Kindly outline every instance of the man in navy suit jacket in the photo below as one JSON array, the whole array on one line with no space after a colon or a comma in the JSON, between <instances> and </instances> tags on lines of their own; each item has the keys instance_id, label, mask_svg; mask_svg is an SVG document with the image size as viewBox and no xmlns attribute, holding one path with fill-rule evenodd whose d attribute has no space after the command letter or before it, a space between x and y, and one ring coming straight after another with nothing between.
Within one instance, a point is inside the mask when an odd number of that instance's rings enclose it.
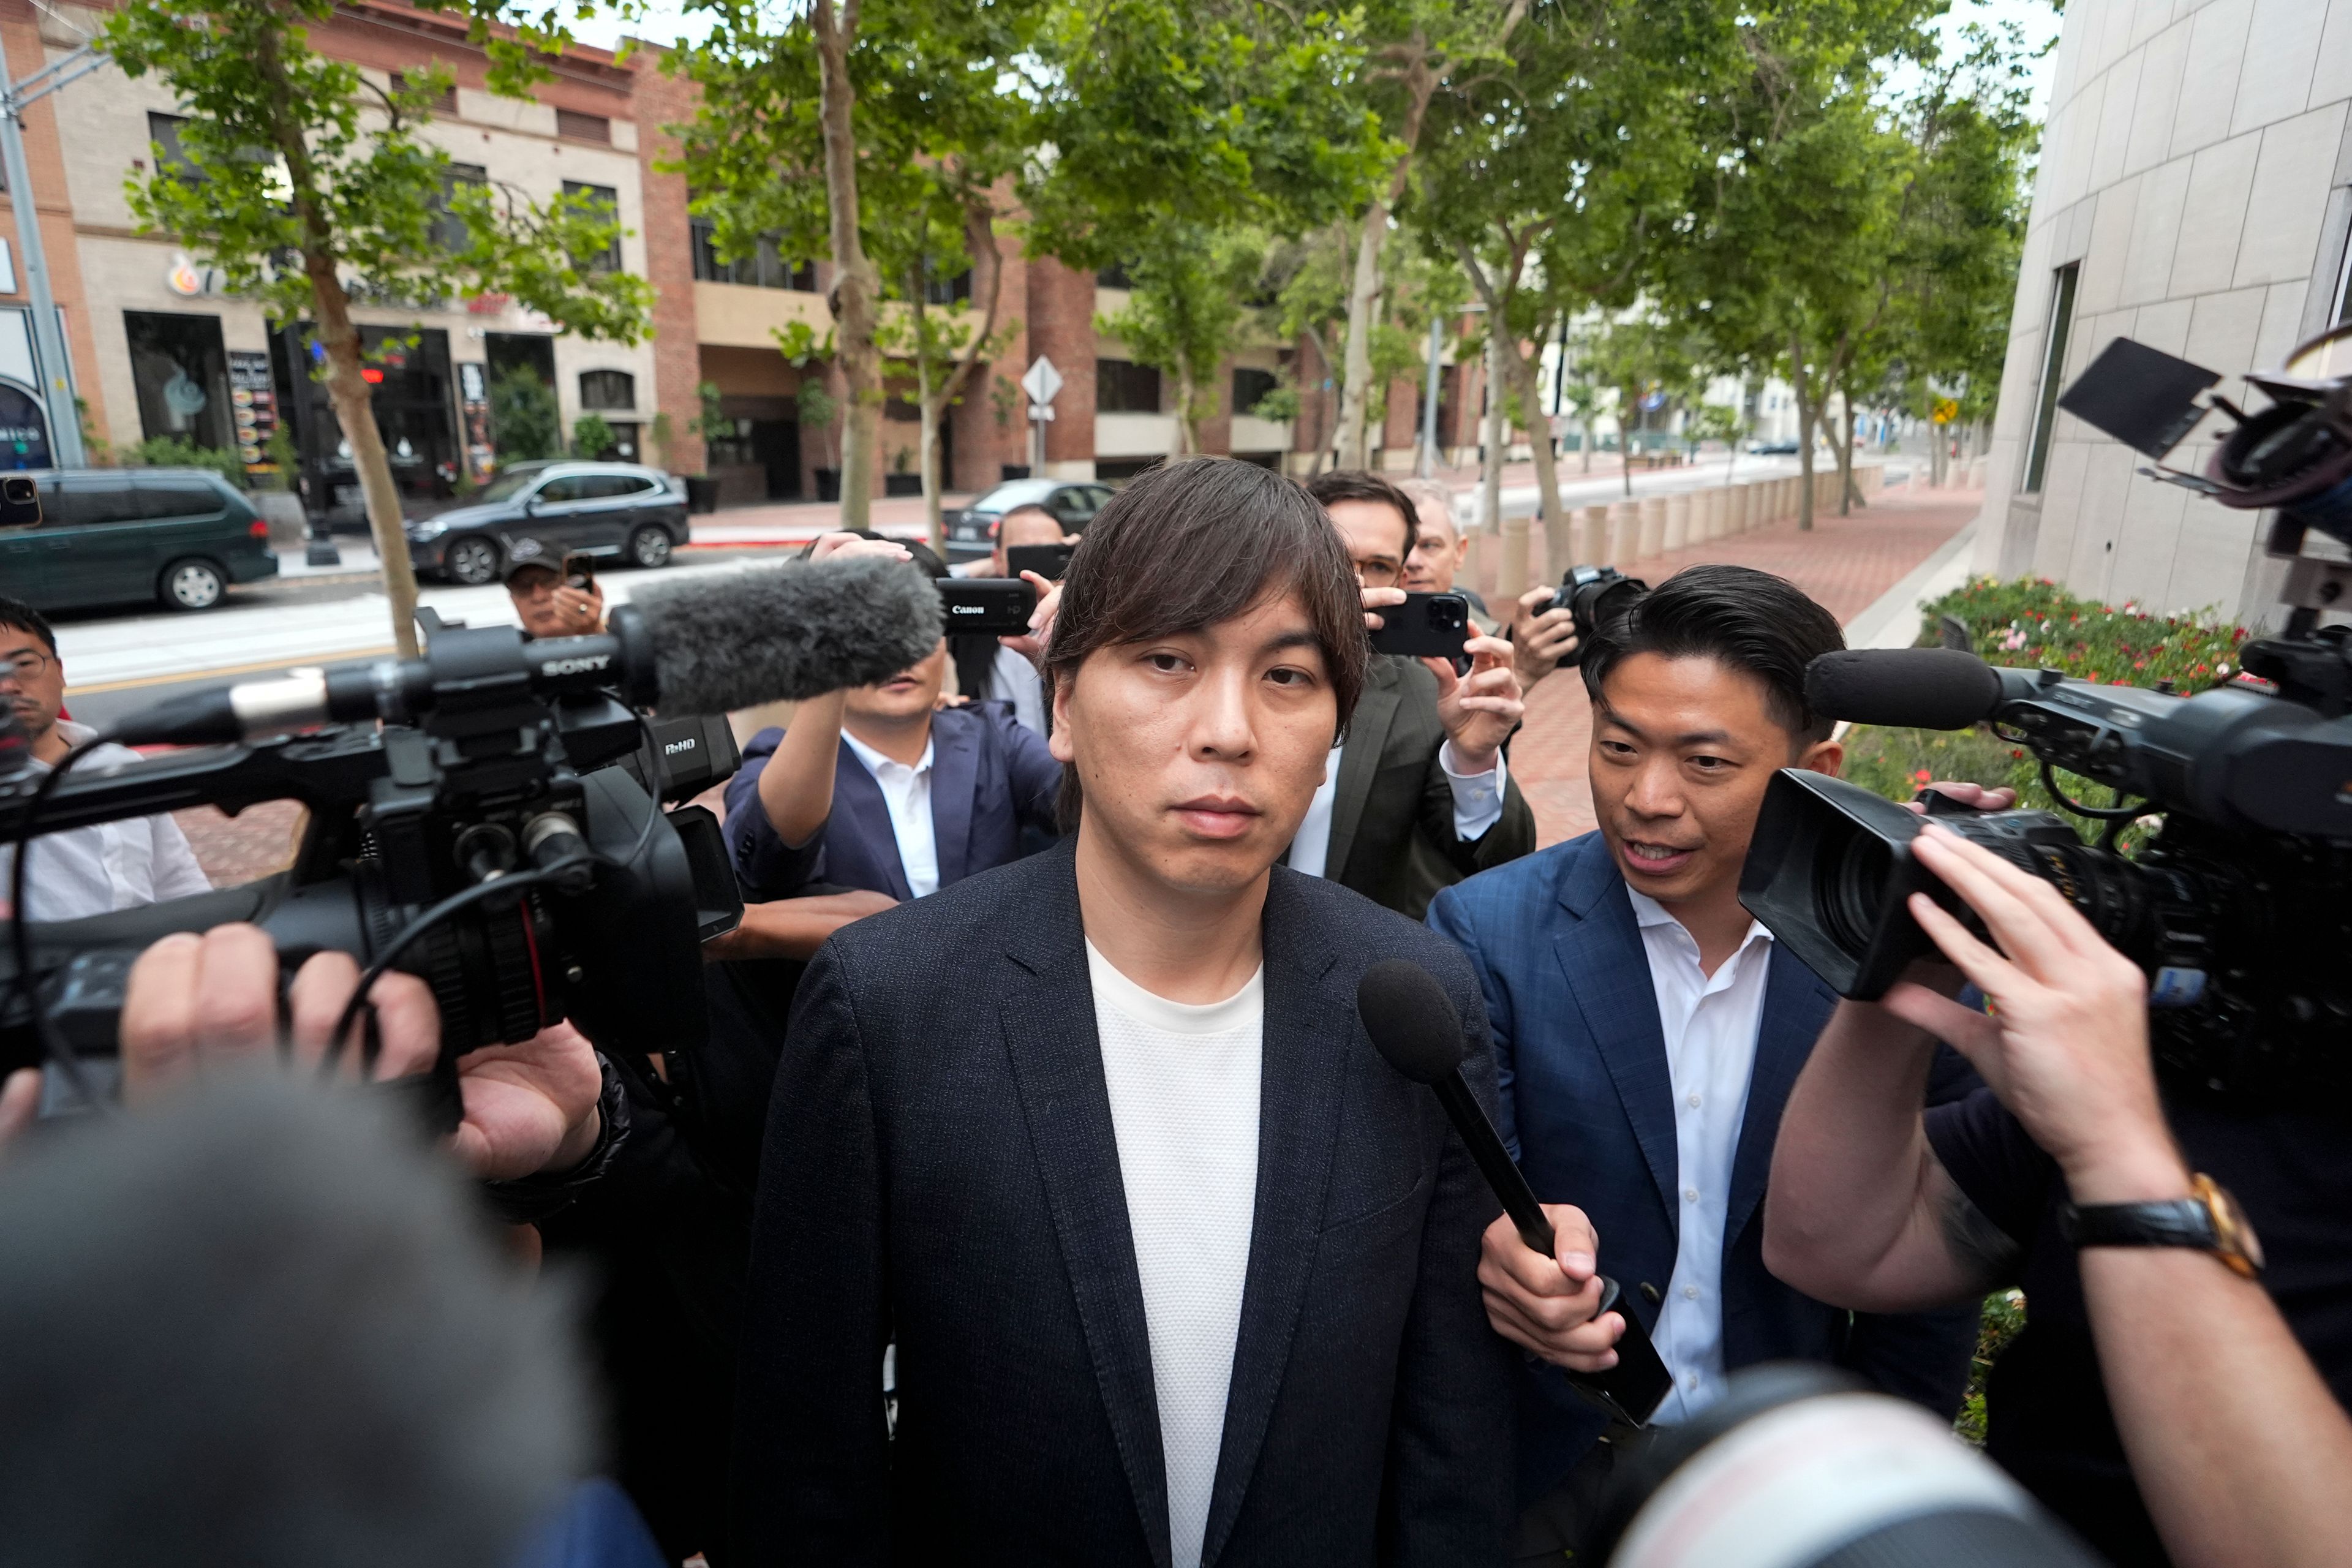
<instances>
[{"instance_id":1,"label":"man in navy suit jacket","mask_svg":"<svg viewBox=\"0 0 2352 1568\"><path fill-rule=\"evenodd\" d=\"M944 639L929 657L883 682L803 701L790 730L761 730L745 749L742 766L727 785L727 834L739 882L755 901L789 898L814 882L872 891L903 902L1010 861L1050 837L1061 769L1043 737L1018 723L1009 701L939 707L950 655ZM842 551L909 554L905 546L867 539L844 543Z\"/></svg>"},{"instance_id":2,"label":"man in navy suit jacket","mask_svg":"<svg viewBox=\"0 0 2352 1568\"><path fill-rule=\"evenodd\" d=\"M1558 1256L1529 1252L1505 1221L1487 1232L1480 1269L1491 1321L1536 1357L1520 1391L1521 1559L1573 1550L1609 1461L1601 1415L1576 1399L1552 1363L1591 1371L1613 1363L1618 1311L1595 1318L1598 1271L1616 1279L1675 1377L1657 1420L1688 1419L1720 1394L1727 1372L1761 1361L1800 1359L1839 1363L1948 1416L1958 1405L1974 1337L1973 1309L1915 1319L1855 1316L1805 1297L1769 1275L1761 1259L1764 1188L1783 1104L1837 997L1738 905L1738 879L1765 786L1782 765L1835 771L1843 751L1802 703L1805 662L1843 643L1835 620L1784 581L1742 568L1703 566L1673 577L1582 651L1593 716L1591 774L1599 830L1441 892L1428 922L1463 945L1479 975L1496 1043L1502 1125L1540 1198L1557 1201ZM1964 1093L1969 1071L1948 1051L1944 1094Z\"/></svg>"}]
</instances>

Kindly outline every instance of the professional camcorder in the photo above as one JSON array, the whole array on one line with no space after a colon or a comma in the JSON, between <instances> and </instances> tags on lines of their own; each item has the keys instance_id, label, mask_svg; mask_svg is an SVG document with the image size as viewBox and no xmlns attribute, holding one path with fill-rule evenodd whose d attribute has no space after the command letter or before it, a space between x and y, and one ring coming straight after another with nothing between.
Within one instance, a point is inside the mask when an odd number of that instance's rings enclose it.
<instances>
[{"instance_id":1,"label":"professional camcorder","mask_svg":"<svg viewBox=\"0 0 2352 1568\"><path fill-rule=\"evenodd\" d=\"M440 1006L445 1079L459 1055L571 1018L595 1042L635 1051L692 1052L706 1030L700 943L736 926L742 908L715 816L697 806L664 811L733 771L733 738L719 712L880 679L927 654L939 637L939 606L927 581L898 562L846 561L770 569L646 592L613 613L608 635L530 641L512 627L466 628L419 615L429 639L422 658L355 662L206 690L110 727L102 740L194 745L105 772L37 768L0 733L0 841L17 846L13 908L21 908L27 839L37 877L40 834L208 804L233 813L267 799L299 800L310 814L290 869L244 886L75 921L14 921L0 973L0 1069L47 1060L79 1089L89 1078L82 1058L112 1056L124 982L138 953L162 935L245 920L269 933L288 968L327 948L425 978Z\"/></svg>"},{"instance_id":2,"label":"professional camcorder","mask_svg":"<svg viewBox=\"0 0 2352 1568\"><path fill-rule=\"evenodd\" d=\"M2343 963L2352 941L2352 661L2347 627L2318 623L2352 588L2352 568L2298 553L2309 529L2352 543L2352 326L2306 343L2279 374L2247 378L2274 401L2252 416L2215 396L2210 404L2237 421L2202 477L2160 467L2142 471L2241 509L2278 508L2267 549L2289 560L2284 633L2244 644L2238 676L2194 696L2071 679L2055 671L1994 668L1963 651L1937 648L1830 653L1808 668L1808 704L1823 716L1888 725L1958 730L1981 721L2041 761L2043 784L2068 812L2104 829L2094 846L2057 812L1973 810L1931 795L1928 810L1941 823L2058 888L2110 942L2149 972L2154 1049L2174 1086L2273 1102L2352 1089L2352 981ZM1843 995L1875 999L1933 947L1906 910L1909 893L1925 892L1973 925L1976 918L1908 852L1921 817L1865 790L1818 773L1785 769L1770 784L1741 881L1742 903ZM2059 400L2059 406L2158 459L2207 411L2194 399L2219 376L2127 340L2116 341ZM2122 829L2155 815L2162 828L2128 858L2116 848ZM2060 771L2108 787L2112 804L2079 802L2059 785Z\"/></svg>"}]
</instances>

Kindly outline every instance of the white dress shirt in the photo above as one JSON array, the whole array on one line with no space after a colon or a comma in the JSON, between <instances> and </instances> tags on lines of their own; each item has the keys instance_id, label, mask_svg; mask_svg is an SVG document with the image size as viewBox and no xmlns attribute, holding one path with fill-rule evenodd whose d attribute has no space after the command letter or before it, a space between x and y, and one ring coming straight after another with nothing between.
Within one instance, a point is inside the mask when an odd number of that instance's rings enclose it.
<instances>
[{"instance_id":1,"label":"white dress shirt","mask_svg":"<svg viewBox=\"0 0 2352 1568\"><path fill-rule=\"evenodd\" d=\"M169 815L158 814L38 836L27 867L27 914L37 921L76 919L161 902L213 889L180 827ZM74 765L68 780L96 777L139 760L136 752L110 743L95 749ZM97 732L92 727L60 719L55 729L70 744L79 745ZM0 847L0 906L5 906L13 871L14 848ZM46 773L48 765L36 762L32 766Z\"/></svg>"},{"instance_id":2,"label":"white dress shirt","mask_svg":"<svg viewBox=\"0 0 2352 1568\"><path fill-rule=\"evenodd\" d=\"M1721 1396L1724 1387L1721 1275L1731 1173L1744 1118L1767 987L1772 939L1762 924L1752 921L1741 946L1709 976L1702 971L1697 942L1663 905L1629 888L1656 998L1673 1092L1677 1153L1678 1243L1673 1271L1652 1340L1674 1376L1674 1387L1654 1417L1663 1423L1688 1419Z\"/></svg>"},{"instance_id":3,"label":"white dress shirt","mask_svg":"<svg viewBox=\"0 0 2352 1568\"><path fill-rule=\"evenodd\" d=\"M991 694L995 699L1011 701L1017 722L1043 737L1047 731L1042 679L1037 669L1026 656L999 644L992 668Z\"/></svg>"},{"instance_id":4,"label":"white dress shirt","mask_svg":"<svg viewBox=\"0 0 2352 1568\"><path fill-rule=\"evenodd\" d=\"M1440 746L1439 762L1453 795L1455 834L1465 842L1478 840L1502 816L1507 768L1503 753L1498 751L1491 770L1475 774L1457 771L1458 755L1450 738ZM1326 773L1292 842L1286 862L1291 868L1311 876L1327 877L1329 840L1337 790L1345 742L1328 752Z\"/></svg>"},{"instance_id":5,"label":"white dress shirt","mask_svg":"<svg viewBox=\"0 0 2352 1568\"><path fill-rule=\"evenodd\" d=\"M940 884L935 827L931 809L931 776L935 754L935 743L929 738L919 760L911 767L887 757L844 730L842 739L874 778L884 797L903 871L911 897L920 898L936 891Z\"/></svg>"},{"instance_id":6,"label":"white dress shirt","mask_svg":"<svg viewBox=\"0 0 2352 1568\"><path fill-rule=\"evenodd\" d=\"M1257 1174L1264 994L1263 967L1231 998L1206 1005L1176 1004L1146 990L1115 969L1089 942L1087 950L1102 1061L1145 1314L1162 1446L1173 1568L1200 1568L1244 1294Z\"/></svg>"}]
</instances>

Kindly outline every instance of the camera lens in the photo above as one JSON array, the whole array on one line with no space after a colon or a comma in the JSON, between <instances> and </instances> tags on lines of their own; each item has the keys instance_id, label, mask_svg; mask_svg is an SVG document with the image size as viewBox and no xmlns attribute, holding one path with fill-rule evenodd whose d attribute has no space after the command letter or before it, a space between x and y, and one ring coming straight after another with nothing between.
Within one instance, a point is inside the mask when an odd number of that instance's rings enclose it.
<instances>
[{"instance_id":1,"label":"camera lens","mask_svg":"<svg viewBox=\"0 0 2352 1568\"><path fill-rule=\"evenodd\" d=\"M1823 923L1837 944L1848 953L1859 954L1867 950L1881 921L1885 892L1893 868L1892 853L1885 842L1870 833L1852 832L1843 845L1819 860L1817 896Z\"/></svg>"}]
</instances>

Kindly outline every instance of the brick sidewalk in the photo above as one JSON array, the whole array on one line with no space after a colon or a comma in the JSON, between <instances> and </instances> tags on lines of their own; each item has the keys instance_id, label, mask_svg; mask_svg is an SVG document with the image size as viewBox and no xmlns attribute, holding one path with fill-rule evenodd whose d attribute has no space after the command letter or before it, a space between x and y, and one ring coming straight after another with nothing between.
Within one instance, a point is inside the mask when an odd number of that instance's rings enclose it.
<instances>
[{"instance_id":1,"label":"brick sidewalk","mask_svg":"<svg viewBox=\"0 0 2352 1568\"><path fill-rule=\"evenodd\" d=\"M1895 489L1880 493L1870 507L1846 518L1823 515L1811 533L1799 532L1793 521L1642 561L1617 564L1654 585L1686 564L1721 563L1749 566L1786 577L1844 622L1850 622L1976 516L1983 502L1980 491ZM1509 765L1536 816L1539 846L1549 846L1594 828L1588 781L1590 709L1582 683L1573 671L1562 671L1539 683L1528 698L1526 725L1513 743ZM1544 560L1539 527L1535 528L1530 558Z\"/></svg>"}]
</instances>

